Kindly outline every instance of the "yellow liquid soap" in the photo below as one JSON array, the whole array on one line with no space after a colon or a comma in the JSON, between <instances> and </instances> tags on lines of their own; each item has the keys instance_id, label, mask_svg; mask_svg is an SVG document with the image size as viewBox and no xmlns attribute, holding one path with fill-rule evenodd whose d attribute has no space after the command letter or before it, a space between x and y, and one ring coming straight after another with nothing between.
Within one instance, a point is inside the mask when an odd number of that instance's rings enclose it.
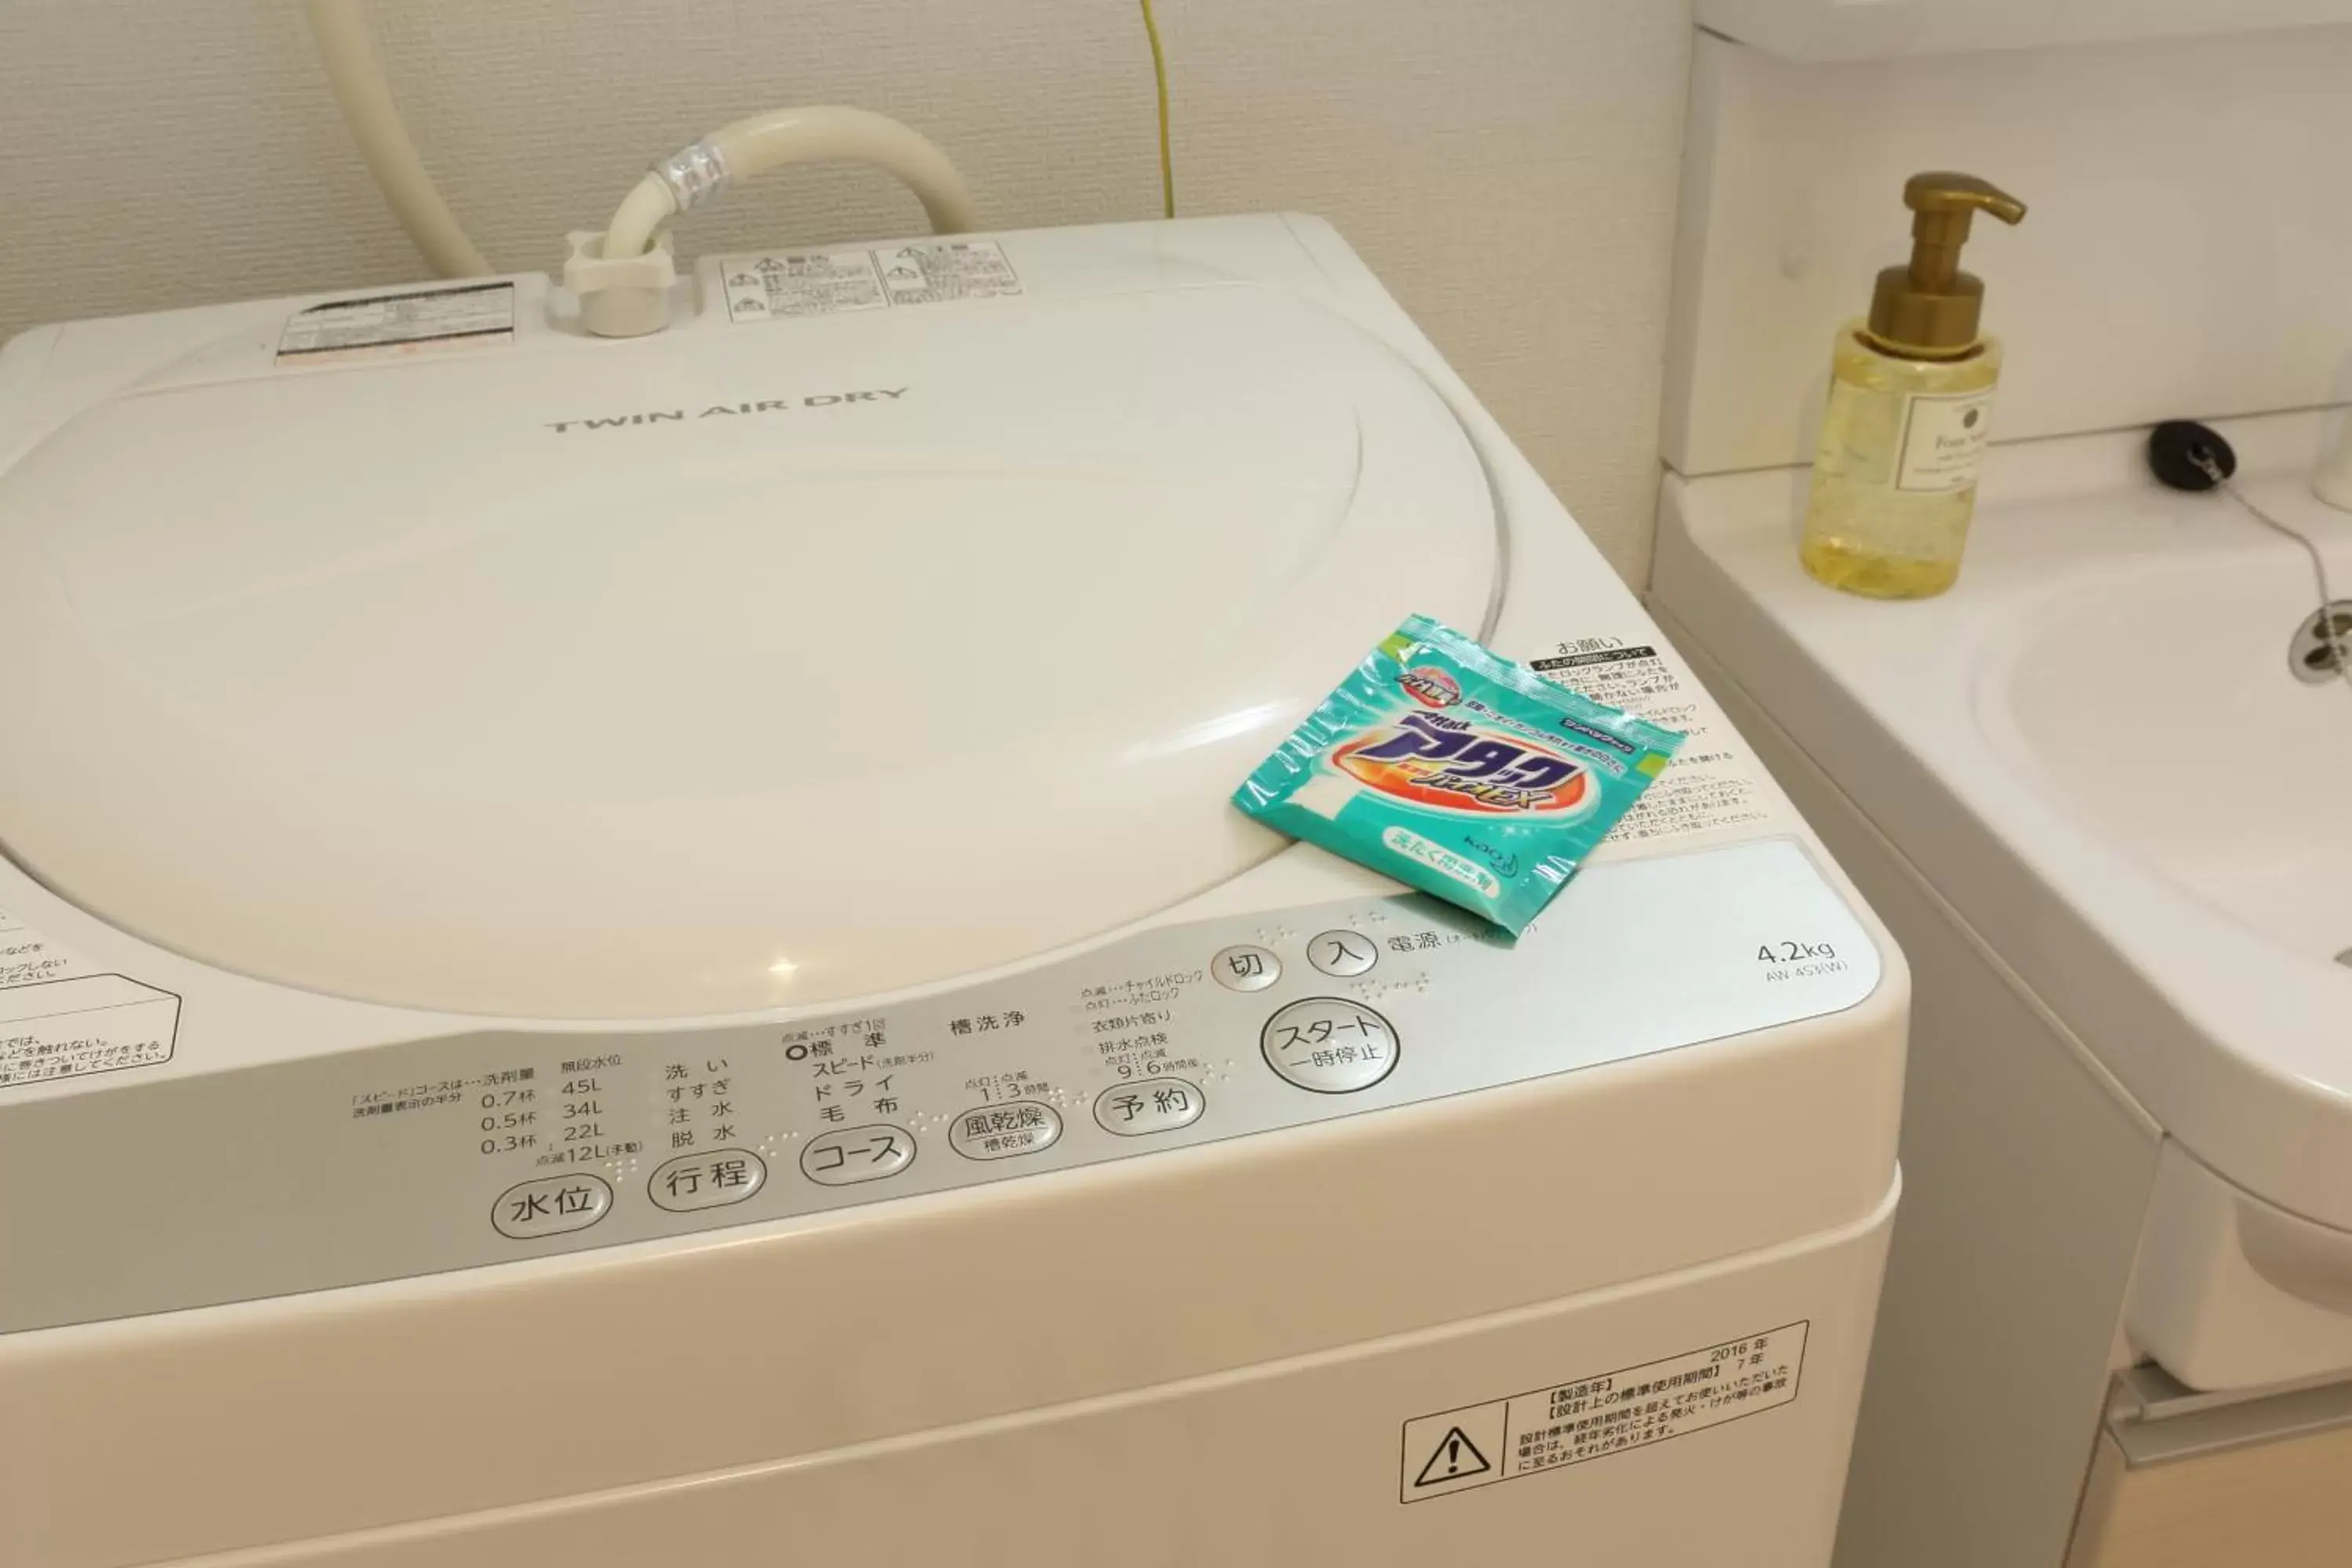
<instances>
[{"instance_id":1,"label":"yellow liquid soap","mask_svg":"<svg viewBox=\"0 0 2352 1568\"><path fill-rule=\"evenodd\" d=\"M1801 548L1801 562L1811 575L1827 585L1862 596L1892 599L1922 598L1942 594L1958 580L1959 562L1881 556L1853 548L1838 540L1808 538Z\"/></svg>"},{"instance_id":2,"label":"yellow liquid soap","mask_svg":"<svg viewBox=\"0 0 2352 1568\"><path fill-rule=\"evenodd\" d=\"M1957 580L1975 502L1977 471L1988 437L1991 395L2000 370L2000 344L1987 337L1963 357L1931 361L1898 358L1875 347L1857 321L1839 331L1801 550L1801 563L1814 578L1846 592L1881 598L1922 598L1944 592Z\"/></svg>"}]
</instances>

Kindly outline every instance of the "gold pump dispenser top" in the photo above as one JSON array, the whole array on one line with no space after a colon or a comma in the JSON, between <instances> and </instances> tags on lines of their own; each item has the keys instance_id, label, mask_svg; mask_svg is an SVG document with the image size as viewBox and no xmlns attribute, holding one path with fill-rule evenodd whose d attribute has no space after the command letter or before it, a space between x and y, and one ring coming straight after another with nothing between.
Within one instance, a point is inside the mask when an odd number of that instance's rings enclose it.
<instances>
[{"instance_id":1,"label":"gold pump dispenser top","mask_svg":"<svg viewBox=\"0 0 2352 1568\"><path fill-rule=\"evenodd\" d=\"M1959 268L1959 258L1975 213L1981 210L2013 226L2026 216L2025 205L1984 180L1969 174L1938 171L1915 174L1905 184L1904 202L1914 213L1912 258L1907 265L1888 268L1878 274L1867 326L1868 335L1893 354L1917 359L1955 359L1968 354L1977 345L1984 287L1979 279Z\"/></svg>"}]
</instances>

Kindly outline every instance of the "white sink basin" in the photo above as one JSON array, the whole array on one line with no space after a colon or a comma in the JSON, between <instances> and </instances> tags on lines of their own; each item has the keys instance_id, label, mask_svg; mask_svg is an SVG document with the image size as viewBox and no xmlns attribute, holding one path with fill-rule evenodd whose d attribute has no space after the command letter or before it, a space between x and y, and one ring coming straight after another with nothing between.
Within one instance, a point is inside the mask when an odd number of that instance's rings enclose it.
<instances>
[{"instance_id":1,"label":"white sink basin","mask_svg":"<svg viewBox=\"0 0 2352 1568\"><path fill-rule=\"evenodd\" d=\"M2307 563L2289 544L2249 527L2245 538L2223 545L2224 558L2147 562L2082 583L2070 579L2056 595L2021 615L1994 649L1977 689L1977 717L2002 756L2079 824L2221 911L2295 952L2327 961L2352 948L2352 683L2297 680L2288 659L2294 629L2310 622L2316 593ZM2352 559L2330 574L2352 589ZM2352 1017L2339 1021L2352 1050Z\"/></svg>"},{"instance_id":2,"label":"white sink basin","mask_svg":"<svg viewBox=\"0 0 2352 1568\"><path fill-rule=\"evenodd\" d=\"M1668 482L1654 594L1660 604L1778 721L2069 1028L2172 1140L2238 1188L2338 1233L2352 1270L2352 970L2335 958L2352 944L2352 687L2299 682L2287 663L2294 634L2317 607L2308 557L2218 495L2174 494L2147 478L2138 432L2004 447L1987 472L1975 537L1958 588L1937 600L1891 604L1845 596L1813 583L1798 567L1792 533L1804 476L1775 471ZM2304 481L2321 438L2318 415L2229 421L2248 494L2320 540L2339 593L2352 597L2352 518L2319 504Z\"/></svg>"}]
</instances>

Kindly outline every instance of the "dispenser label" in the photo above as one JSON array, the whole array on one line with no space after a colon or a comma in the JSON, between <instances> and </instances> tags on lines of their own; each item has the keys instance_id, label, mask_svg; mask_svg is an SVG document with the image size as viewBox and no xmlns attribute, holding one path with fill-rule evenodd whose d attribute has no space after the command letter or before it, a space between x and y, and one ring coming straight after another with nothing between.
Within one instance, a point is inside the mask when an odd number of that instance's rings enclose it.
<instances>
[{"instance_id":1,"label":"dispenser label","mask_svg":"<svg viewBox=\"0 0 2352 1568\"><path fill-rule=\"evenodd\" d=\"M1916 394L1907 398L1895 489L1906 492L1953 493L1975 485L1990 427L1991 390L1950 395Z\"/></svg>"},{"instance_id":2,"label":"dispenser label","mask_svg":"<svg viewBox=\"0 0 2352 1568\"><path fill-rule=\"evenodd\" d=\"M1701 706L1695 683L1653 644L1636 637L1587 634L1559 640L1551 653L1527 661L1543 678L1601 703L1631 712L1651 722L1685 733L1685 743L1669 767L1616 826L1603 846L1648 844L1765 823L1772 815L1759 770L1739 736Z\"/></svg>"}]
</instances>

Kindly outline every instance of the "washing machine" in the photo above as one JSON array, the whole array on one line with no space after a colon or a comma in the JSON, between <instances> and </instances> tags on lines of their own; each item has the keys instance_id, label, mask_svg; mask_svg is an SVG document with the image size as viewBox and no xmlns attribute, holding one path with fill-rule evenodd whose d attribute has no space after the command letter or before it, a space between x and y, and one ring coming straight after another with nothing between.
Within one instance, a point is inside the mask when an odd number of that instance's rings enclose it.
<instances>
[{"instance_id":1,"label":"washing machine","mask_svg":"<svg viewBox=\"0 0 2352 1568\"><path fill-rule=\"evenodd\" d=\"M32 330L0 363L0 1561L32 1568L775 1568L798 1564L1419 1568L1511 1559L1810 1568L1827 1563L1892 1212L1907 988L1899 953L1685 666L1470 392L1328 225L1255 216L706 258L658 334L604 342L541 274L266 301ZM1369 647L1417 611L1693 737L1638 811L1521 940L1253 825L1227 803L1239 780Z\"/></svg>"}]
</instances>

